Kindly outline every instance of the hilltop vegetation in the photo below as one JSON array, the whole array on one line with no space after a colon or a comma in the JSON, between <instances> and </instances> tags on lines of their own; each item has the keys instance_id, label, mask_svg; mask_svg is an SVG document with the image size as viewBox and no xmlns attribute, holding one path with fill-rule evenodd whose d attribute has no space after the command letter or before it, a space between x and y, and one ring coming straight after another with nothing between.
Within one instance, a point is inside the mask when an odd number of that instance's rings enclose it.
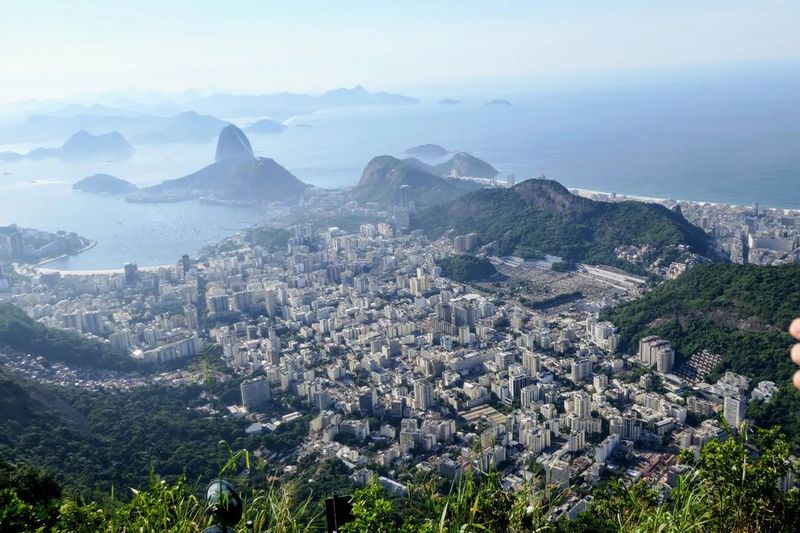
<instances>
[{"instance_id":1,"label":"hilltop vegetation","mask_svg":"<svg viewBox=\"0 0 800 533\"><path fill-rule=\"evenodd\" d=\"M136 362L123 353L112 350L110 346L95 340L88 339L76 333L46 327L34 321L19 308L10 303L0 302L0 348L5 347L15 351L43 357L50 361L59 361L75 365L114 369L132 369L138 366Z\"/></svg>"},{"instance_id":2,"label":"hilltop vegetation","mask_svg":"<svg viewBox=\"0 0 800 533\"><path fill-rule=\"evenodd\" d=\"M708 264L699 266L651 291L642 298L625 304L607 312L605 316L617 326L622 336L622 349L633 352L638 348L638 339L650 335L660 335L669 339L680 353L687 356L704 347L725 355L721 370L730 369L747 375L756 380L768 379L776 381L783 381L790 378L793 367L786 354L791 342L786 331L789 323L800 311L800 293L796 290L800 283L800 266L770 267L729 264Z\"/></svg>"},{"instance_id":3,"label":"hilltop vegetation","mask_svg":"<svg viewBox=\"0 0 800 533\"><path fill-rule=\"evenodd\" d=\"M723 355L719 371L731 370L751 377L755 383L762 380L772 380L780 387L778 395L766 406L758 402L751 402L750 415L764 427L780 424L788 435L800 443L800 395L789 383L794 367L787 355L792 342L786 331L791 320L800 313L800 266L771 267L727 264L709 264L696 267L674 280L665 283L641 298L604 313L604 317L616 324L622 336L622 349L632 353L637 350L639 338L650 335L658 335L671 341L680 360L704 349Z\"/></svg>"},{"instance_id":4,"label":"hilltop vegetation","mask_svg":"<svg viewBox=\"0 0 800 533\"><path fill-rule=\"evenodd\" d=\"M680 215L660 205L635 202L608 203L595 201L573 195L560 184L551 180L536 179L523 182L512 188L495 188L479 190L456 199L445 205L421 211L416 218L414 226L425 230L431 237L438 237L453 228L457 233L477 233L483 243L491 243L492 251L499 255L521 254L526 257L550 254L562 257L565 261L612 265L629 270L642 271L642 266L618 259L614 249L620 246L651 246L643 259L643 265L658 260L667 260L674 255L678 245L685 245L694 252L702 254L710 253L710 241L707 235Z\"/></svg>"},{"instance_id":5,"label":"hilltop vegetation","mask_svg":"<svg viewBox=\"0 0 800 533\"><path fill-rule=\"evenodd\" d=\"M413 159L402 160L386 155L373 158L366 166L358 184L353 190L353 194L356 199L363 202L373 202L389 206L409 201L415 202L417 206L423 207L441 204L468 192L482 187L477 182L448 178L438 175L435 169Z\"/></svg>"},{"instance_id":6,"label":"hilltop vegetation","mask_svg":"<svg viewBox=\"0 0 800 533\"><path fill-rule=\"evenodd\" d=\"M273 253L279 251L285 251L287 247L291 235L289 231L281 228L275 228L263 226L246 230L245 239L248 243L265 248L268 253Z\"/></svg>"},{"instance_id":7,"label":"hilltop vegetation","mask_svg":"<svg viewBox=\"0 0 800 533\"><path fill-rule=\"evenodd\" d=\"M455 281L461 282L480 281L490 278L498 272L488 259L467 255L454 255L441 260L437 261L437 265L442 268L442 275Z\"/></svg>"}]
</instances>

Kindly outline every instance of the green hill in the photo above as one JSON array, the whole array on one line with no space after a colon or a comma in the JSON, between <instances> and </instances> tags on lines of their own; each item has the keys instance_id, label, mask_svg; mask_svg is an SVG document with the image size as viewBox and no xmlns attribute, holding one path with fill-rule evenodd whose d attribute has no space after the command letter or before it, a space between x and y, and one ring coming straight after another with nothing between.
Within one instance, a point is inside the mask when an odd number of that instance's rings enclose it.
<instances>
[{"instance_id":1,"label":"green hill","mask_svg":"<svg viewBox=\"0 0 800 533\"><path fill-rule=\"evenodd\" d=\"M704 348L724 356L719 371L730 370L752 377L754 386L760 380L772 380L780 387L778 395L766 406L757 402L751 403L749 414L763 426L779 425L800 444L800 396L789 383L795 369L789 358L789 351L792 341L786 331L791 320L800 314L800 266L769 267L726 264L708 264L696 267L676 279L665 283L640 299L623 305L604 313L603 318L610 320L620 329L623 350L633 353L638 349L638 339L648 335L658 335L672 342L680 360Z\"/></svg>"},{"instance_id":2,"label":"green hill","mask_svg":"<svg viewBox=\"0 0 800 533\"><path fill-rule=\"evenodd\" d=\"M51 361L60 361L65 363L99 368L120 369L132 369L138 366L134 360L122 353L112 350L108 345L85 338L76 333L46 327L34 321L15 305L0 301L0 347L6 347L16 351L43 357Z\"/></svg>"},{"instance_id":3,"label":"green hill","mask_svg":"<svg viewBox=\"0 0 800 533\"><path fill-rule=\"evenodd\" d=\"M416 161L405 161L386 155L373 158L367 165L358 184L353 190L354 199L364 202L374 202L388 206L398 204L404 200L415 202L418 207L432 206L449 201L463 194L481 188L481 185L473 181L447 178L436 175L435 172L428 172L425 165Z\"/></svg>"},{"instance_id":4,"label":"green hill","mask_svg":"<svg viewBox=\"0 0 800 533\"><path fill-rule=\"evenodd\" d=\"M704 255L710 253L710 239L702 230L694 226L679 214L660 205L636 202L607 203L595 201L574 195L556 181L532 178L511 188L482 189L460 197L442 206L421 211L412 224L436 238L452 228L458 233L477 233L483 243L490 243L495 254L535 257L545 253L560 256L566 261L613 265L630 270L639 270L656 260L668 262L682 255L677 245L686 245L691 251ZM639 265L618 259L615 250L618 246L639 246L650 245Z\"/></svg>"},{"instance_id":5,"label":"green hill","mask_svg":"<svg viewBox=\"0 0 800 533\"><path fill-rule=\"evenodd\" d=\"M442 269L442 275L455 281L461 282L478 281L484 280L490 278L498 272L489 260L468 255L454 255L436 262Z\"/></svg>"}]
</instances>

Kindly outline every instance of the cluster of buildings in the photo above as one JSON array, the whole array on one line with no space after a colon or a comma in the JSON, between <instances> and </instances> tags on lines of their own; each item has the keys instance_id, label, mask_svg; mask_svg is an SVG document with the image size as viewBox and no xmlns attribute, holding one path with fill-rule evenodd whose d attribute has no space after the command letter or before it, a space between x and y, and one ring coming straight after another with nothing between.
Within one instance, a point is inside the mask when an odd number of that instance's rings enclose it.
<instances>
[{"instance_id":1,"label":"cluster of buildings","mask_svg":"<svg viewBox=\"0 0 800 533\"><path fill-rule=\"evenodd\" d=\"M29 262L55 258L67 254L75 253L93 244L92 242L72 232L61 231L54 233L28 228L23 228L16 225L0 226L0 262L25 261Z\"/></svg>"},{"instance_id":2,"label":"cluster of buildings","mask_svg":"<svg viewBox=\"0 0 800 533\"><path fill-rule=\"evenodd\" d=\"M800 211L792 209L766 208L756 203L751 206L712 203L651 199L646 200L660 203L665 206L679 211L685 218L715 238L720 252L737 264L778 265L800 262ZM619 250L622 258L636 263L639 255L647 255L645 247L629 247ZM613 194L580 192L586 196L603 201L622 201L636 198ZM668 266L666 274L671 277L679 275L683 268L678 264Z\"/></svg>"},{"instance_id":3,"label":"cluster of buildings","mask_svg":"<svg viewBox=\"0 0 800 533\"><path fill-rule=\"evenodd\" d=\"M146 361L161 363L190 358L212 347L240 379L241 405L230 408L251 421L246 431L255 435L285 421L278 417L267 424L277 398L293 397L313 413L307 437L287 462L310 454L343 460L358 483L375 478L389 490L403 494L405 482L420 471L453 480L468 473L498 470L504 487L519 488L532 480L571 490L559 513L574 517L590 504L590 488L609 472L666 486L675 482L675 456L680 449L697 450L706 441L727 435L718 413L734 429L745 420L749 379L728 372L717 383L691 382L675 373L675 353L668 341L655 337L641 338L636 355L620 354L621 339L614 326L579 306L553 314L538 312L442 277L437 259L472 249L478 241L471 235L430 242L420 231L402 232L388 224L363 224L356 233L305 224L293 227L285 249L269 250L236 236L200 263L183 256L175 265L147 271L128 263L120 274L81 276L41 274L26 278L11 289L10 299L42 324L79 331ZM763 400L774 394L774 384L761 382L752 397Z\"/></svg>"}]
</instances>

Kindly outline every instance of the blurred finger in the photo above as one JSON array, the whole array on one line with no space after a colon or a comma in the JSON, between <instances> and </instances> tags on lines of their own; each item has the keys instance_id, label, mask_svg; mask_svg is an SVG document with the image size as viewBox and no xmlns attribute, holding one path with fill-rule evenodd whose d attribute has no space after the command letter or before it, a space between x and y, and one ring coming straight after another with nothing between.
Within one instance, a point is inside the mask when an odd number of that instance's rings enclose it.
<instances>
[{"instance_id":1,"label":"blurred finger","mask_svg":"<svg viewBox=\"0 0 800 533\"><path fill-rule=\"evenodd\" d=\"M794 386L798 389L800 389L800 370L799 370L794 374L793 379Z\"/></svg>"},{"instance_id":2,"label":"blurred finger","mask_svg":"<svg viewBox=\"0 0 800 533\"><path fill-rule=\"evenodd\" d=\"M794 320L793 320L789 328L789 333L796 339L800 340L800 319L796 319Z\"/></svg>"},{"instance_id":3,"label":"blurred finger","mask_svg":"<svg viewBox=\"0 0 800 533\"><path fill-rule=\"evenodd\" d=\"M791 358L792 360L795 364L800 366L800 344L795 344L791 349Z\"/></svg>"}]
</instances>

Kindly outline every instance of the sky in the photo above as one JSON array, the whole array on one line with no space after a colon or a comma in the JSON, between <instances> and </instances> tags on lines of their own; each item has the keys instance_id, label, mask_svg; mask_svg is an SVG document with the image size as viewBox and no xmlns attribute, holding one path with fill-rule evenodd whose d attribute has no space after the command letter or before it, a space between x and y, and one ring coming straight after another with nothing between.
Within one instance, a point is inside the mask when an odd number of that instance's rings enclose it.
<instances>
[{"instance_id":1,"label":"sky","mask_svg":"<svg viewBox=\"0 0 800 533\"><path fill-rule=\"evenodd\" d=\"M0 7L0 103L106 92L220 90L240 93L319 92L337 87L361 84L372 90L392 90L412 93L472 88L534 85L541 80L608 75L621 72L800 59L800 0L529 0L278 0L2 0Z\"/></svg>"}]
</instances>

